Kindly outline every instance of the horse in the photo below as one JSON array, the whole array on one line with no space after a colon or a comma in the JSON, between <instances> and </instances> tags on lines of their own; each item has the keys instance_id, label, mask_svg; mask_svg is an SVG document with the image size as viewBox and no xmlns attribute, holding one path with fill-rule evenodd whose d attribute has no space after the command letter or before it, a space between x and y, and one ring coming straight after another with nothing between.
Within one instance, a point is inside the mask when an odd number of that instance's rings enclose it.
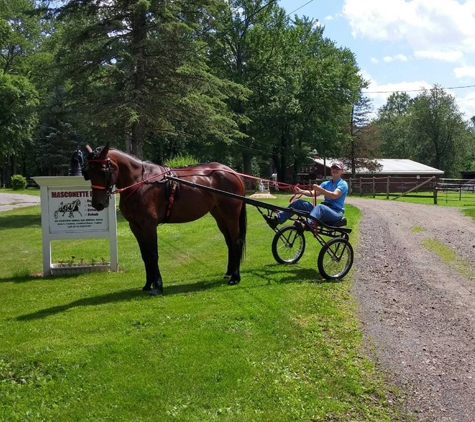
<instances>
[{"instance_id":1,"label":"horse","mask_svg":"<svg viewBox=\"0 0 475 422\"><path fill-rule=\"evenodd\" d=\"M224 276L230 285L236 285L241 281L240 268L244 253L247 221L245 203L234 195L245 196L245 186L240 175L227 166L216 162L189 167L172 169L146 161L142 161L122 151L107 146L94 150L87 144L85 148L87 152L86 165L83 171L84 178L91 181L92 195L91 204L98 212L109 206L109 196L114 193L120 193L119 209L126 220L138 243L146 271L146 282L142 289L153 295L163 294L163 283L158 263L158 243L157 228L159 224L168 223L172 224L189 222L199 219L209 212L215 219L218 227L224 237L228 251L227 271ZM211 191L192 186L184 182L189 182L211 188ZM230 192L230 196L214 192L213 188L223 192ZM185 183L179 183L178 178ZM115 185L116 191L111 191Z\"/></svg>"}]
</instances>

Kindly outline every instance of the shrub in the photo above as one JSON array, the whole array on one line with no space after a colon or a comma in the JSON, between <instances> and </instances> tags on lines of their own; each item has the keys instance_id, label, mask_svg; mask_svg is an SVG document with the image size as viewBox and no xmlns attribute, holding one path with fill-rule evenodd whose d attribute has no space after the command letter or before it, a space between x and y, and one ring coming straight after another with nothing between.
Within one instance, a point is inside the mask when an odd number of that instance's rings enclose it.
<instances>
[{"instance_id":1,"label":"shrub","mask_svg":"<svg viewBox=\"0 0 475 422\"><path fill-rule=\"evenodd\" d=\"M27 185L27 181L25 177L21 175L17 174L11 177L12 189L15 190L22 190L26 189Z\"/></svg>"},{"instance_id":2,"label":"shrub","mask_svg":"<svg viewBox=\"0 0 475 422\"><path fill-rule=\"evenodd\" d=\"M189 166L193 165L198 164L198 161L192 156L188 155L182 156L183 155L178 155L173 158L166 161L165 165L171 168L176 168Z\"/></svg>"}]
</instances>

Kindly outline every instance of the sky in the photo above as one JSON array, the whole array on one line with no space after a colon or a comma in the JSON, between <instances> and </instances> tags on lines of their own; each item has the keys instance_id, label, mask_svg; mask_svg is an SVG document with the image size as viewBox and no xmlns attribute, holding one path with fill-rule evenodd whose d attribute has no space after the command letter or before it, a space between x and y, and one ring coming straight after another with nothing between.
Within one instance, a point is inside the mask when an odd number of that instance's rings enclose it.
<instances>
[{"instance_id":1,"label":"sky","mask_svg":"<svg viewBox=\"0 0 475 422\"><path fill-rule=\"evenodd\" d=\"M388 96L395 91L404 91L415 98L423 87L429 89L436 84L445 89L455 97L456 104L467 120L475 115L475 0L279 0L278 5L287 11L290 17L297 15L317 19L324 28L324 36L332 40L337 47L348 48L354 53L362 75L370 84L365 94L372 99L375 110L385 104Z\"/></svg>"}]
</instances>

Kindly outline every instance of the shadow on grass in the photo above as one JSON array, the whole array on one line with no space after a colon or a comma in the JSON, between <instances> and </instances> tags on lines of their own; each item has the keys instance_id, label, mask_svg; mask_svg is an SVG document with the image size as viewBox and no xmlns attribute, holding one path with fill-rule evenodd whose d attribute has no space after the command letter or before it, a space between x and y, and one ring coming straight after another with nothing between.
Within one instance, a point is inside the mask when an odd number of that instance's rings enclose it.
<instances>
[{"instance_id":1,"label":"shadow on grass","mask_svg":"<svg viewBox=\"0 0 475 422\"><path fill-rule=\"evenodd\" d=\"M15 275L8 277L0 277L0 283L8 282L19 283L25 283L33 281L36 281L40 279L43 279L42 275L21 274L17 274L19 275Z\"/></svg>"},{"instance_id":2,"label":"shadow on grass","mask_svg":"<svg viewBox=\"0 0 475 422\"><path fill-rule=\"evenodd\" d=\"M135 289L128 289L122 291L91 297L79 299L69 303L48 308L17 317L17 321L27 321L44 318L53 315L58 314L73 308L84 306L93 306L111 303L129 301L144 295L144 293Z\"/></svg>"},{"instance_id":3,"label":"shadow on grass","mask_svg":"<svg viewBox=\"0 0 475 422\"><path fill-rule=\"evenodd\" d=\"M296 283L300 284L303 283L337 283L345 280L328 280L322 277L316 269L312 268L301 267L293 265L269 264L262 268L249 270L244 272L245 273L251 274L255 277L267 280L268 284L273 283L279 284Z\"/></svg>"},{"instance_id":4,"label":"shadow on grass","mask_svg":"<svg viewBox=\"0 0 475 422\"><path fill-rule=\"evenodd\" d=\"M35 281L53 281L56 279L71 279L80 277L85 274L72 274L58 275L54 276L52 275L44 277L42 273L33 274L26 271L24 273L20 271L12 276L8 277L0 277L0 283L5 282L21 283L25 283Z\"/></svg>"},{"instance_id":5,"label":"shadow on grass","mask_svg":"<svg viewBox=\"0 0 475 422\"><path fill-rule=\"evenodd\" d=\"M145 298L151 297L148 293L136 288L80 299L69 303L48 308L33 313L22 315L17 318L18 321L26 321L44 318L53 315L64 312L70 309L83 306L94 306L110 303L130 301L140 297ZM306 283L310 282L321 283L333 283L341 281L339 280L332 281L324 279L316 270L307 268L296 267L273 264L258 270L254 269L245 271L241 274L248 274L258 278L267 280L268 284L273 283L279 284L286 283ZM221 278L217 278L211 281L199 281L194 283L166 286L164 286L164 296L189 293L203 291L227 284L226 280ZM36 278L34 277L18 277L19 281L24 278L28 281ZM231 290L235 287L229 286ZM279 277L275 276L278 272Z\"/></svg>"},{"instance_id":6,"label":"shadow on grass","mask_svg":"<svg viewBox=\"0 0 475 422\"><path fill-rule=\"evenodd\" d=\"M33 215L0 215L0 230L14 229L21 228L30 227L34 227L41 228L41 214L35 214Z\"/></svg>"},{"instance_id":7,"label":"shadow on grass","mask_svg":"<svg viewBox=\"0 0 475 422\"><path fill-rule=\"evenodd\" d=\"M154 297L148 293L136 288L115 292L76 300L67 304L60 305L44 309L31 313L19 316L16 320L21 321L27 321L41 319L53 315L61 313L73 308L85 306L94 306L112 303L130 301L140 297L145 299ZM226 280L217 280L210 282L204 282L202 281L187 285L164 286L164 296L187 293L206 290L214 287L219 284L226 283Z\"/></svg>"}]
</instances>

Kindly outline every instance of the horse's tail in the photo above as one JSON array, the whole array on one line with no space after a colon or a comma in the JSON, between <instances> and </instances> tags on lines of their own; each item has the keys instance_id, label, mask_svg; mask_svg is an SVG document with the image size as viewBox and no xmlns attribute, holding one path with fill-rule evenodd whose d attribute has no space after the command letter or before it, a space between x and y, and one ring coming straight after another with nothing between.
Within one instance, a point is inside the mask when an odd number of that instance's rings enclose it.
<instances>
[{"instance_id":1,"label":"horse's tail","mask_svg":"<svg viewBox=\"0 0 475 422\"><path fill-rule=\"evenodd\" d=\"M246 235L247 229L247 219L246 204L243 200L239 219L239 237L238 241L240 246L241 253L240 260L242 262L244 258L245 250Z\"/></svg>"}]
</instances>

